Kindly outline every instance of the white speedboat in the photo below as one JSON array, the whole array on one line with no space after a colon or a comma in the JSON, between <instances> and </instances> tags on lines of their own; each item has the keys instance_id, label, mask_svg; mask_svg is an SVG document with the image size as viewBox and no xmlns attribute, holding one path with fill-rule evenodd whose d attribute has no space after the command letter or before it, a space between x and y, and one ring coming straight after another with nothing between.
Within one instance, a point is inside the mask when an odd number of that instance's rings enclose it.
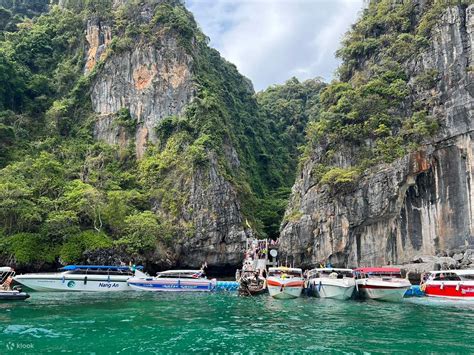
<instances>
[{"instance_id":1,"label":"white speedboat","mask_svg":"<svg viewBox=\"0 0 474 355\"><path fill-rule=\"evenodd\" d=\"M302 273L302 269L298 268L278 267L273 267L275 268L270 268L268 272L267 283L268 290L271 296L278 299L286 299L297 298L301 295L304 285L304 279Z\"/></svg>"},{"instance_id":2,"label":"white speedboat","mask_svg":"<svg viewBox=\"0 0 474 355\"><path fill-rule=\"evenodd\" d=\"M37 273L19 275L14 278L15 281L31 289L38 291L85 291L102 292L125 291L133 290L128 286L127 280L134 276L146 277L147 275L141 272L142 267L89 265L71 265L63 267L58 273Z\"/></svg>"},{"instance_id":3,"label":"white speedboat","mask_svg":"<svg viewBox=\"0 0 474 355\"><path fill-rule=\"evenodd\" d=\"M30 295L22 291L20 288L16 287L12 288L11 285L16 272L12 268L8 267L0 267L0 301L7 301L24 300L30 297Z\"/></svg>"},{"instance_id":4,"label":"white speedboat","mask_svg":"<svg viewBox=\"0 0 474 355\"><path fill-rule=\"evenodd\" d=\"M407 290L411 287L411 283L406 279L401 278L401 270L398 268L380 268L368 267L366 268L361 268L353 270L357 278L356 282L359 293L362 297L379 300L388 301L400 301L404 296Z\"/></svg>"},{"instance_id":5,"label":"white speedboat","mask_svg":"<svg viewBox=\"0 0 474 355\"><path fill-rule=\"evenodd\" d=\"M128 285L135 290L148 291L171 291L175 292L190 291L194 292L199 291L207 292L215 290L217 282L216 279L209 280L205 276L202 270L167 270L169 271L159 272L156 277L135 277L128 280Z\"/></svg>"},{"instance_id":6,"label":"white speedboat","mask_svg":"<svg viewBox=\"0 0 474 355\"><path fill-rule=\"evenodd\" d=\"M331 298L341 300L345 300L351 298L355 290L356 282L353 274L353 270L349 269L329 268L317 268L309 271L307 277L308 287L315 293L317 297L324 298Z\"/></svg>"},{"instance_id":7,"label":"white speedboat","mask_svg":"<svg viewBox=\"0 0 474 355\"><path fill-rule=\"evenodd\" d=\"M427 296L451 299L474 300L474 270L444 270L442 271L433 271L427 274L425 279L421 282L421 290L424 291Z\"/></svg>"}]
</instances>

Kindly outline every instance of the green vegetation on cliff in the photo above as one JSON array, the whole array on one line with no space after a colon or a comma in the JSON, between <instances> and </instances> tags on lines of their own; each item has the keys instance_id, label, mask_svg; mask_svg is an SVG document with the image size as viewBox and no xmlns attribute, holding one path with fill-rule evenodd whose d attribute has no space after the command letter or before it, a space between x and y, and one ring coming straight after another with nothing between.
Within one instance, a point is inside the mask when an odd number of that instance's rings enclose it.
<instances>
[{"instance_id":1,"label":"green vegetation on cliff","mask_svg":"<svg viewBox=\"0 0 474 355\"><path fill-rule=\"evenodd\" d=\"M261 236L276 237L298 161L296 147L302 143L306 122L317 119L318 93L323 86L318 80L299 83L296 79L255 96L250 82L239 74L235 66L222 59L218 52L207 46L207 38L201 33L189 12L175 1L167 1L155 7L149 22L138 21L136 2L130 2L112 11L111 2L88 1L71 2L71 10L54 7L47 13L5 29L0 40L0 76L3 84L0 91L0 250L20 264L69 263L80 261L85 252L114 247L141 259L160 258L173 243L195 233L189 199L190 183L199 172L206 172L216 161L219 173L230 183L237 193L244 217ZM158 141L155 145L149 143L144 158L136 160L133 138L128 149L95 141L93 134L95 117L89 97L90 84L104 65L100 62L89 75L83 75L86 20L92 13L111 23L115 35L104 58L129 50L137 43L153 43L159 47L159 37L166 33L176 37L179 43L193 59L193 71L196 93L183 115L163 118L156 130ZM115 124L132 137L138 126L125 107L116 114Z\"/></svg>"},{"instance_id":2,"label":"green vegetation on cliff","mask_svg":"<svg viewBox=\"0 0 474 355\"><path fill-rule=\"evenodd\" d=\"M414 62L430 44L430 30L449 3L442 1L435 1L425 4L429 10L419 14L416 5L412 1L395 2L391 0L372 1L344 40L338 55L344 61L339 69L340 81L333 82L325 88L320 98L322 110L318 121L311 122L308 127L308 136L309 144L306 151L306 157L310 156L314 150L323 148L323 154L318 156L318 163L313 169L313 177L318 181L335 185L351 183L368 167L381 163L389 163L415 149L438 131L438 119L429 114L433 100L417 93L423 90L430 90L438 83L438 74L433 68L421 73L412 73ZM351 158L345 164L348 168L339 166L341 153Z\"/></svg>"},{"instance_id":3,"label":"green vegetation on cliff","mask_svg":"<svg viewBox=\"0 0 474 355\"><path fill-rule=\"evenodd\" d=\"M48 11L50 0L0 0L0 37L2 36L4 31L12 32L17 30L17 24L22 23L25 18L31 18L40 15L40 14Z\"/></svg>"},{"instance_id":4,"label":"green vegetation on cliff","mask_svg":"<svg viewBox=\"0 0 474 355\"><path fill-rule=\"evenodd\" d=\"M305 131L307 124L318 120L320 108L319 94L325 85L318 79L299 82L296 78L292 78L283 85L275 85L257 94L257 98L262 119L268 123L270 134L266 136L272 138L271 145L272 149L268 155L260 157L260 165L265 169L261 172L271 188L270 193L264 198L259 200L259 208L255 213L264 224L264 230L266 234L274 238L278 236L280 226L298 167L300 153L305 141ZM268 162L274 162L270 166Z\"/></svg>"}]
</instances>

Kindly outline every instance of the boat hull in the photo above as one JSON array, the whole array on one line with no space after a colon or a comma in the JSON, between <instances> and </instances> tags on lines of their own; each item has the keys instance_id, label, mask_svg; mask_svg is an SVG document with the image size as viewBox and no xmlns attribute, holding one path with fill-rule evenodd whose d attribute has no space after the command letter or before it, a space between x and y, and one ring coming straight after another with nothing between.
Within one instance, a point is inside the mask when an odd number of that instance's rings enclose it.
<instances>
[{"instance_id":1,"label":"boat hull","mask_svg":"<svg viewBox=\"0 0 474 355\"><path fill-rule=\"evenodd\" d=\"M457 299L470 300L474 301L474 282L470 281L466 282L448 281L446 282L428 282L424 290L425 294L430 297L434 297L452 299Z\"/></svg>"},{"instance_id":2,"label":"boat hull","mask_svg":"<svg viewBox=\"0 0 474 355\"><path fill-rule=\"evenodd\" d=\"M271 279L269 278L267 282L268 291L273 298L280 299L291 299L300 297L303 289L304 283L302 280L294 281L288 281Z\"/></svg>"},{"instance_id":3,"label":"boat hull","mask_svg":"<svg viewBox=\"0 0 474 355\"><path fill-rule=\"evenodd\" d=\"M238 289L239 295L244 296L254 296L266 293L267 291L267 289L263 287L257 288L243 288L241 287Z\"/></svg>"},{"instance_id":4,"label":"boat hull","mask_svg":"<svg viewBox=\"0 0 474 355\"><path fill-rule=\"evenodd\" d=\"M166 292L209 292L215 290L216 284L216 280L198 279L194 280L174 279L161 279L157 280L151 279L149 280L145 279L141 279L133 278L128 281L129 286L133 289L141 291Z\"/></svg>"},{"instance_id":5,"label":"boat hull","mask_svg":"<svg viewBox=\"0 0 474 355\"><path fill-rule=\"evenodd\" d=\"M340 300L345 300L350 299L353 295L355 288L355 280L343 280L339 283L337 283L337 280L332 280L316 279L312 281L312 288L316 296L322 298L328 298Z\"/></svg>"},{"instance_id":6,"label":"boat hull","mask_svg":"<svg viewBox=\"0 0 474 355\"><path fill-rule=\"evenodd\" d=\"M406 280L401 279L397 281L383 281L371 279L363 279L361 280L357 280L357 284L360 296L371 299L383 301L401 301L409 288L410 290L411 284Z\"/></svg>"},{"instance_id":7,"label":"boat hull","mask_svg":"<svg viewBox=\"0 0 474 355\"><path fill-rule=\"evenodd\" d=\"M108 292L129 291L133 290L127 284L128 277L123 277L123 276L107 278L107 276L100 277L88 276L87 279L83 276L79 277L67 276L53 277L49 278L45 277L38 277L23 275L15 277L15 281L32 290L46 292Z\"/></svg>"},{"instance_id":8,"label":"boat hull","mask_svg":"<svg viewBox=\"0 0 474 355\"><path fill-rule=\"evenodd\" d=\"M15 290L11 291L0 291L0 301L17 301L24 300L30 297L30 295L24 292L14 291Z\"/></svg>"}]
</instances>

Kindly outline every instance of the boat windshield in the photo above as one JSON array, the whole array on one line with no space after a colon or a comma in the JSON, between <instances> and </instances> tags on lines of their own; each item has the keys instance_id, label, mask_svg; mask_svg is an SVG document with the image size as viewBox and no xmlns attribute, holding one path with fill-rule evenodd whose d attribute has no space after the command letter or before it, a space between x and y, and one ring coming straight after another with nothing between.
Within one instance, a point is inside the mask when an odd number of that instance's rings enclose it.
<instances>
[{"instance_id":1,"label":"boat windshield","mask_svg":"<svg viewBox=\"0 0 474 355\"><path fill-rule=\"evenodd\" d=\"M298 278L299 278L303 277L302 276L301 272L294 270L270 270L267 276L278 277Z\"/></svg>"},{"instance_id":2,"label":"boat windshield","mask_svg":"<svg viewBox=\"0 0 474 355\"><path fill-rule=\"evenodd\" d=\"M371 272L367 273L362 273L358 274L358 278L401 278L401 273L394 273L374 272Z\"/></svg>"},{"instance_id":3,"label":"boat windshield","mask_svg":"<svg viewBox=\"0 0 474 355\"><path fill-rule=\"evenodd\" d=\"M354 277L352 271L348 270L331 270L327 269L329 270L316 270L310 273L309 275L309 279L318 278L334 278L338 279L347 278L352 278Z\"/></svg>"},{"instance_id":4,"label":"boat windshield","mask_svg":"<svg viewBox=\"0 0 474 355\"><path fill-rule=\"evenodd\" d=\"M461 279L463 280L470 281L474 281L474 273L472 274L468 274L460 275Z\"/></svg>"},{"instance_id":5,"label":"boat windshield","mask_svg":"<svg viewBox=\"0 0 474 355\"><path fill-rule=\"evenodd\" d=\"M435 281L461 281L461 277L455 273L451 272L444 272L442 273L438 273L433 275L432 280ZM470 276L468 275L462 275L465 276ZM474 276L474 275L470 275L473 276Z\"/></svg>"}]
</instances>

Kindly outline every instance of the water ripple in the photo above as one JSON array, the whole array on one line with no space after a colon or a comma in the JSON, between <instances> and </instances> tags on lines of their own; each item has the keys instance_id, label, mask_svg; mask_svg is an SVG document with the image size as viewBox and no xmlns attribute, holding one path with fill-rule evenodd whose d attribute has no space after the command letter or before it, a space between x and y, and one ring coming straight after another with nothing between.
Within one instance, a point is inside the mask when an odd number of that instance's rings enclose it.
<instances>
[{"instance_id":1,"label":"water ripple","mask_svg":"<svg viewBox=\"0 0 474 355\"><path fill-rule=\"evenodd\" d=\"M48 338L58 338L64 336L64 334L54 331L49 329L36 327L27 325L8 325L3 331L3 333L9 335L16 334L24 336L30 336L36 338L41 338L45 337Z\"/></svg>"}]
</instances>

